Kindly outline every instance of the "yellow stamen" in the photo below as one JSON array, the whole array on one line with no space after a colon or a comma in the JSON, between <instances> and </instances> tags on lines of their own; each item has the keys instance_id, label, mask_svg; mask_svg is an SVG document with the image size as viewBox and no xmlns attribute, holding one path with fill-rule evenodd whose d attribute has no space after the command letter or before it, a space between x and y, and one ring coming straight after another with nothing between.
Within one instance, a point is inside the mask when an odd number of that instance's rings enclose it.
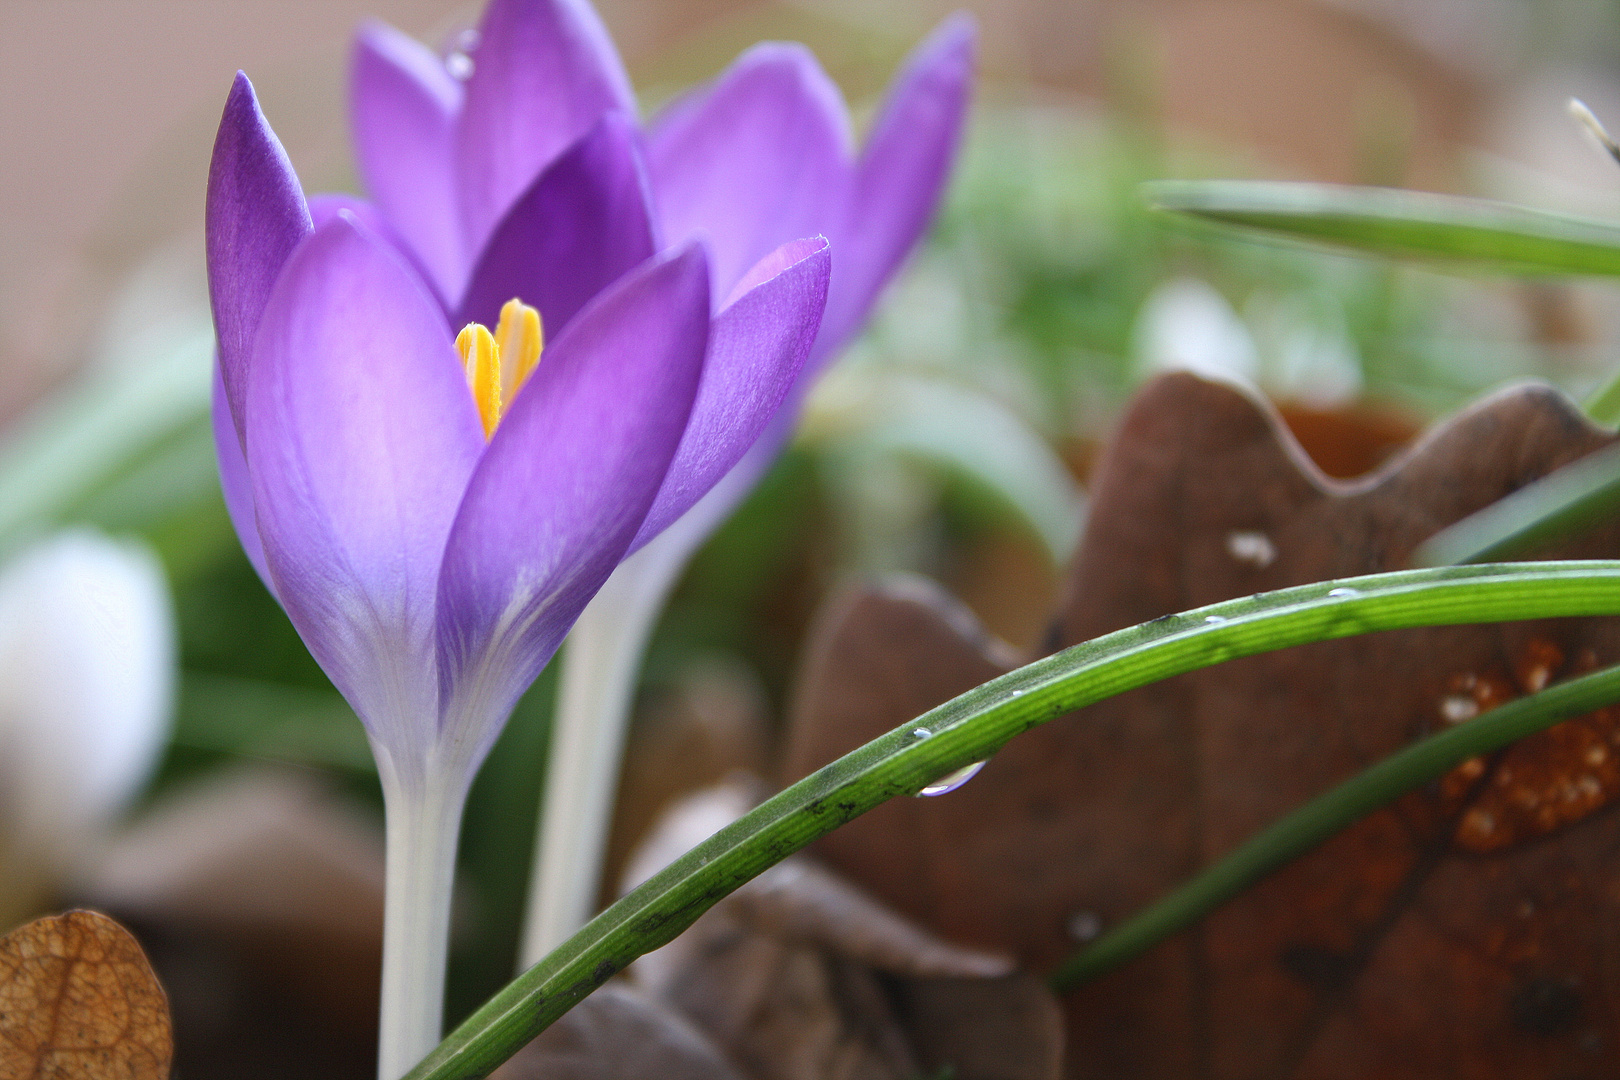
<instances>
[{"instance_id":1,"label":"yellow stamen","mask_svg":"<svg viewBox=\"0 0 1620 1080\"><path fill-rule=\"evenodd\" d=\"M543 335L539 311L514 298L503 305L495 335L480 323L470 323L457 335L456 346L463 361L469 386L483 422L486 438L492 435L502 416L505 403L510 402L537 365L543 348Z\"/></svg>"},{"instance_id":2,"label":"yellow stamen","mask_svg":"<svg viewBox=\"0 0 1620 1080\"><path fill-rule=\"evenodd\" d=\"M502 389L506 400L510 401L538 364L544 342L541 318L539 311L515 298L503 305L495 335L502 360Z\"/></svg>"},{"instance_id":3,"label":"yellow stamen","mask_svg":"<svg viewBox=\"0 0 1620 1080\"><path fill-rule=\"evenodd\" d=\"M486 327L477 323L470 323L457 335L456 346L462 358L468 383L482 420L486 438L491 436L499 422L502 410L500 349Z\"/></svg>"}]
</instances>

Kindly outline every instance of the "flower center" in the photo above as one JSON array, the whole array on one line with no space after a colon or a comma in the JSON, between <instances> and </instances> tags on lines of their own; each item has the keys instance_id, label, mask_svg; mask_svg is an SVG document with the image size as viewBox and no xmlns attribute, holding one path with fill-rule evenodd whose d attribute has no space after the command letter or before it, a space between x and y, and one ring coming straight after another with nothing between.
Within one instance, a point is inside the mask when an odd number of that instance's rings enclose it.
<instances>
[{"instance_id":1,"label":"flower center","mask_svg":"<svg viewBox=\"0 0 1620 1080\"><path fill-rule=\"evenodd\" d=\"M538 364L544 343L539 311L515 298L503 305L494 335L481 323L469 323L456 337L456 346L462 358L469 387L479 410L487 440L499 423L506 403L512 399Z\"/></svg>"}]
</instances>

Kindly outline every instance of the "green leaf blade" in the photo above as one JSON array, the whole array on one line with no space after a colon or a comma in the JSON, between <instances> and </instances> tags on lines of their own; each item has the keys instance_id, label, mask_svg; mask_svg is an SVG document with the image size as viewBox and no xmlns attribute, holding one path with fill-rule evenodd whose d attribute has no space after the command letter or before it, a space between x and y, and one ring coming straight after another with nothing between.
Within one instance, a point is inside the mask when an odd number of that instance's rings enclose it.
<instances>
[{"instance_id":1,"label":"green leaf blade","mask_svg":"<svg viewBox=\"0 0 1620 1080\"><path fill-rule=\"evenodd\" d=\"M1596 451L1558 469L1434 534L1413 553L1413 565L1426 566L1460 565L1516 557L1610 517L1620 508L1620 442Z\"/></svg>"},{"instance_id":2,"label":"green leaf blade","mask_svg":"<svg viewBox=\"0 0 1620 1080\"><path fill-rule=\"evenodd\" d=\"M1511 273L1620 276L1620 224L1492 201L1403 190L1323 184L1256 181L1159 181L1143 186L1143 195L1151 207L1225 228L1235 228L1288 240L1326 245L1395 258L1435 260L1484 267Z\"/></svg>"},{"instance_id":3,"label":"green leaf blade","mask_svg":"<svg viewBox=\"0 0 1620 1080\"><path fill-rule=\"evenodd\" d=\"M1232 659L1296 645L1384 630L1565 616L1620 615L1620 560L1471 566L1398 572L1320 583L1229 601L1117 631L1025 666L970 691L841 758L778 794L689 852L634 890L485 1004L407 1076L406 1080L468 1080L483 1076L636 957L669 941L731 890L823 835L895 795L914 794L931 781L991 755L1016 735L1043 722L1130 689Z\"/></svg>"}]
</instances>

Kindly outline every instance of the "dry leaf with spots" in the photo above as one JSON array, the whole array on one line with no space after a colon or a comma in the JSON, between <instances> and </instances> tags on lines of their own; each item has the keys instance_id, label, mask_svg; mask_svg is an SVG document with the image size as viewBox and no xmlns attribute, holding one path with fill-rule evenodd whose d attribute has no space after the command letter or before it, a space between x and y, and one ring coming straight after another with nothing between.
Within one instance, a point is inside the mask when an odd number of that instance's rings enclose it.
<instances>
[{"instance_id":1,"label":"dry leaf with spots","mask_svg":"<svg viewBox=\"0 0 1620 1080\"><path fill-rule=\"evenodd\" d=\"M1620 716L1604 711L1533 736L1375 814L1270 877L1193 928L1067 998L1071 1077L1494 1077L1611 1075L1620 1046L1620 777ZM818 842L816 853L875 897L947 939L1011 953L1036 971L1049 970L1081 943L1146 905L1291 809L1427 733L1580 670L1620 661L1620 630L1611 619L1397 631L1306 646L1220 665L1113 698L1014 739L966 786L944 798L894 800ZM1048 646L1054 649L1168 613L1268 589L1402 567L1417 544L1439 529L1612 440L1549 387L1516 386L1463 411L1372 477L1332 482L1306 459L1270 407L1231 388L1177 373L1151 382L1136 399L1099 464L1088 525ZM796 778L1009 666L965 610L935 589L913 582L848 597L825 615L808 652L790 724L788 779ZM1607 525L1544 554L1555 557L1620 556L1620 529Z\"/></svg>"},{"instance_id":2,"label":"dry leaf with spots","mask_svg":"<svg viewBox=\"0 0 1620 1080\"><path fill-rule=\"evenodd\" d=\"M0 1078L7 1080L167 1080L172 1056L172 1033L167 999L137 941L115 921L94 911L78 910L28 923L0 939Z\"/></svg>"},{"instance_id":3,"label":"dry leaf with spots","mask_svg":"<svg viewBox=\"0 0 1620 1080\"><path fill-rule=\"evenodd\" d=\"M949 1070L956 1080L1056 1080L1062 1057L1062 1020L1056 1001L1038 980L1017 971L1011 957L957 947L910 923L808 858L796 855L767 871L719 903L676 941L636 962L631 972L648 993L680 1010L714 1039L753 1080L912 1080ZM754 805L754 791L732 784L700 793L674 806L630 864L631 885Z\"/></svg>"}]
</instances>

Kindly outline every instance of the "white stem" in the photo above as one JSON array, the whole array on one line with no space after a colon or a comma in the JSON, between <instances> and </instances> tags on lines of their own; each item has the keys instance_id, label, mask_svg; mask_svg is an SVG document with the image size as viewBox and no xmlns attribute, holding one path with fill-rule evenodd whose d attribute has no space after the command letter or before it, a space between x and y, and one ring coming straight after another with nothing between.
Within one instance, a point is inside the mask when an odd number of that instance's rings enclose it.
<instances>
[{"instance_id":1,"label":"white stem","mask_svg":"<svg viewBox=\"0 0 1620 1080\"><path fill-rule=\"evenodd\" d=\"M436 783L432 780L403 783L380 755L386 810L386 883L378 1070L379 1080L398 1080L438 1044L441 1036L453 878L460 822L465 801L465 785Z\"/></svg>"},{"instance_id":2,"label":"white stem","mask_svg":"<svg viewBox=\"0 0 1620 1080\"><path fill-rule=\"evenodd\" d=\"M589 920L596 899L627 726L644 650L666 599L689 555L689 548L665 543L667 533L621 564L575 623L563 652L559 690L520 955L521 967L529 967Z\"/></svg>"},{"instance_id":3,"label":"white stem","mask_svg":"<svg viewBox=\"0 0 1620 1080\"><path fill-rule=\"evenodd\" d=\"M562 669L520 954L520 967L530 967L589 921L598 889L630 710L644 651L663 605L692 555L762 477L782 445L793 412L784 407L781 431L767 434L693 507L633 556L621 563L575 624L561 658Z\"/></svg>"}]
</instances>

